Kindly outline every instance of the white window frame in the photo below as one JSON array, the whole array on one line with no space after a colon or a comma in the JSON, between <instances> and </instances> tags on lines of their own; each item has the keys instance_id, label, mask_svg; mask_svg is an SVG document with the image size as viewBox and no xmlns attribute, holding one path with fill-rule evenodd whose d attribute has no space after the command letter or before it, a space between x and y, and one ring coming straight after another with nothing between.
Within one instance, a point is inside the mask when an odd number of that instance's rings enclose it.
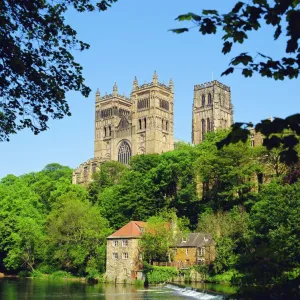
<instances>
[{"instance_id":1,"label":"white window frame","mask_svg":"<svg viewBox=\"0 0 300 300\"><path fill-rule=\"evenodd\" d=\"M122 247L128 247L128 240L122 240Z\"/></svg>"},{"instance_id":2,"label":"white window frame","mask_svg":"<svg viewBox=\"0 0 300 300\"><path fill-rule=\"evenodd\" d=\"M128 259L129 257L128 252L123 252L122 255L122 259Z\"/></svg>"},{"instance_id":3,"label":"white window frame","mask_svg":"<svg viewBox=\"0 0 300 300\"><path fill-rule=\"evenodd\" d=\"M118 240L113 240L113 247L117 247L118 245Z\"/></svg>"}]
</instances>

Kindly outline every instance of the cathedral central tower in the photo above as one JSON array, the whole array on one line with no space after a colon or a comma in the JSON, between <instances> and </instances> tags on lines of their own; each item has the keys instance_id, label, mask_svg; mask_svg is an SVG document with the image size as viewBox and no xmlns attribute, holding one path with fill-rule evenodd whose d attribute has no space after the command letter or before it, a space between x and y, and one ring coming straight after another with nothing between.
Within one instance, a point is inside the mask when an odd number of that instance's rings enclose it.
<instances>
[{"instance_id":1,"label":"cathedral central tower","mask_svg":"<svg viewBox=\"0 0 300 300\"><path fill-rule=\"evenodd\" d=\"M198 144L203 142L206 133L211 131L215 131L218 129L229 129L233 122L233 106L231 100L231 91L229 87L215 80L207 83L194 86L193 116L192 125L192 144Z\"/></svg>"}]
</instances>

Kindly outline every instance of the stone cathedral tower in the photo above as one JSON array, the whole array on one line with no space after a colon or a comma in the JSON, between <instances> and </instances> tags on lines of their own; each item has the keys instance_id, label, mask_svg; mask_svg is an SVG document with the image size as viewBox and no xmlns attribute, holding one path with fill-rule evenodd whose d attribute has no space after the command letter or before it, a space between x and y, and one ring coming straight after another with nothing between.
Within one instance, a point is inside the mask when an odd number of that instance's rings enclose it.
<instances>
[{"instance_id":1,"label":"stone cathedral tower","mask_svg":"<svg viewBox=\"0 0 300 300\"><path fill-rule=\"evenodd\" d=\"M218 129L228 129L233 123L233 107L231 101L231 92L229 87L215 80L210 82L194 86L193 116L192 125L192 144L198 144L202 142L206 133L211 131L215 131Z\"/></svg>"},{"instance_id":2,"label":"stone cathedral tower","mask_svg":"<svg viewBox=\"0 0 300 300\"><path fill-rule=\"evenodd\" d=\"M73 183L84 184L91 180L92 174L98 169L100 164L106 161L113 160L128 164L131 157L138 154L149 154L166 152L174 149L174 85L171 78L168 86L159 82L155 71L151 82L140 85L135 77L133 84L133 88L129 98L118 93L118 88L115 82L112 94L101 97L99 89L96 93L95 110L95 126L94 157L81 165L73 172Z\"/></svg>"}]
</instances>

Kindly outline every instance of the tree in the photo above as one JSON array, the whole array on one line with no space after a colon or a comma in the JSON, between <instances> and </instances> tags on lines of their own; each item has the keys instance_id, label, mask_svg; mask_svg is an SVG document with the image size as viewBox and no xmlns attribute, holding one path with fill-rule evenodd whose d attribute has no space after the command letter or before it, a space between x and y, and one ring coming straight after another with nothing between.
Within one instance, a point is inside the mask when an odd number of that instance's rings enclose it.
<instances>
[{"instance_id":1,"label":"tree","mask_svg":"<svg viewBox=\"0 0 300 300\"><path fill-rule=\"evenodd\" d=\"M274 40L277 40L284 32L287 38L286 45L286 51L287 57L283 57L279 60L275 60L268 56L260 53L255 54L256 58L248 53L242 53L232 59L230 63L231 67L222 73L222 75L227 75L234 72L236 66L242 67L242 74L246 77L251 77L253 72L257 72L264 76L270 77L276 80L282 80L285 78L297 78L300 71L300 48L298 41L300 38L300 29L298 25L300 17L299 0L279 0L275 1L261 0L253 0L246 3L238 1L229 13L221 14L216 10L203 10L201 15L190 13L178 16L176 20L181 21L192 21L203 35L208 34L214 34L219 30L224 30L223 40L224 40L222 52L226 54L231 52L233 44L238 43L242 44L248 37L247 33L251 31L256 31L260 29L263 22L274 27ZM190 30L188 28L172 29L174 33L182 33Z\"/></svg>"},{"instance_id":2,"label":"tree","mask_svg":"<svg viewBox=\"0 0 300 300\"><path fill-rule=\"evenodd\" d=\"M48 217L47 224L47 230L49 246L48 250L52 263L57 265L57 267L78 274L84 274L92 270L103 272L105 267L105 258L106 236L111 233L106 220L101 216L98 206L93 206L85 199L76 198L73 194L66 193L59 198Z\"/></svg>"},{"instance_id":3,"label":"tree","mask_svg":"<svg viewBox=\"0 0 300 300\"><path fill-rule=\"evenodd\" d=\"M0 213L0 252L5 268L14 271L22 269L27 269L32 271L44 258L44 220L43 207L39 202L39 196L30 189L22 177L17 177L9 175L0 181L0 204L1 208Z\"/></svg>"},{"instance_id":4,"label":"tree","mask_svg":"<svg viewBox=\"0 0 300 300\"><path fill-rule=\"evenodd\" d=\"M259 30L264 22L268 25L274 27L274 39L276 40L285 33L286 37L286 52L283 57L278 60L272 58L264 54L256 53L255 56L248 53L242 53L232 59L229 68L221 74L226 75L233 73L236 67L241 68L243 76L247 77L251 77L254 72L258 72L261 76L265 76L277 80L291 79L298 78L300 70L300 44L299 46L300 32L299 21L300 17L299 0L278 0L274 1L262 0L253 0L246 3L238 1L229 13L221 14L216 10L203 10L201 15L189 13L178 16L176 20L181 21L191 21L195 27L199 27L199 32L203 34L214 34L219 30L224 30L223 40L224 40L222 52L225 54L230 53L234 44L238 43L242 44L248 37L247 33L251 31L255 31ZM295 147L300 141L294 135L300 135L300 114L296 114L283 119L275 117L274 121L264 120L255 127L256 132L260 132L265 136L264 141L264 145L270 149L278 148L281 143L285 149L280 152L280 160L291 165L299 160ZM246 141L247 137L250 133L249 128L253 126L252 123L235 123L232 127L232 131L225 139L218 143L218 147L221 148L226 145L240 141ZM272 134L280 134L286 129L290 131L290 135L283 138L276 137ZM183 27L185 28L173 29L171 31L178 34L189 31L191 28Z\"/></svg>"},{"instance_id":5,"label":"tree","mask_svg":"<svg viewBox=\"0 0 300 300\"><path fill-rule=\"evenodd\" d=\"M148 219L145 230L140 241L140 245L143 255L143 260L150 263L155 262L166 262L172 259L172 251L170 247L174 246L176 242L182 235L185 230L186 224L186 220L182 220L178 219L174 210L169 212L165 211L157 216L153 216Z\"/></svg>"},{"instance_id":6,"label":"tree","mask_svg":"<svg viewBox=\"0 0 300 300\"><path fill-rule=\"evenodd\" d=\"M222 212L221 210L215 213L208 211L200 215L197 230L211 234L216 242L216 259L213 264L214 272L219 273L235 268L240 255L242 254L241 248L243 244L244 238L248 230L248 214L240 207L235 207L229 212Z\"/></svg>"},{"instance_id":7,"label":"tree","mask_svg":"<svg viewBox=\"0 0 300 300\"><path fill-rule=\"evenodd\" d=\"M65 96L67 91L78 91L87 98L91 89L85 85L81 66L75 60L70 51L75 50L83 51L89 48L88 44L78 40L76 33L65 21L64 15L71 6L79 12L98 10L106 10L115 0L102 0L95 4L89 0L64 0L60 1L40 0L25 1L21 0L10 1L2 0L0 4L0 15L1 19L0 26L0 109L0 141L9 140L9 136L25 128L29 128L36 134L47 129L48 118L58 119L71 115Z\"/></svg>"},{"instance_id":8,"label":"tree","mask_svg":"<svg viewBox=\"0 0 300 300\"><path fill-rule=\"evenodd\" d=\"M299 198L300 190L300 184L296 183L282 186L276 183L265 186L260 194L260 200L252 207L249 217L249 233L244 253L240 260L239 267L242 271L249 274L248 280L252 283L267 285L293 279L299 275L300 259L300 243L299 239L300 231L299 227L300 217L300 202Z\"/></svg>"}]
</instances>

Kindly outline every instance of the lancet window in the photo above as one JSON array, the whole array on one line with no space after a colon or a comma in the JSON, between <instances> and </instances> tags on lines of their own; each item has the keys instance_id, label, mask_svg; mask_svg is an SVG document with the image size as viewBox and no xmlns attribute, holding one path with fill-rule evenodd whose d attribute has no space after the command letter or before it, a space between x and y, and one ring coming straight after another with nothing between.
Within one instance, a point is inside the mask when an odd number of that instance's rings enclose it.
<instances>
[{"instance_id":1,"label":"lancet window","mask_svg":"<svg viewBox=\"0 0 300 300\"><path fill-rule=\"evenodd\" d=\"M118 161L124 164L128 164L131 157L131 150L130 146L127 141L122 141L122 142L119 148L118 155Z\"/></svg>"}]
</instances>

